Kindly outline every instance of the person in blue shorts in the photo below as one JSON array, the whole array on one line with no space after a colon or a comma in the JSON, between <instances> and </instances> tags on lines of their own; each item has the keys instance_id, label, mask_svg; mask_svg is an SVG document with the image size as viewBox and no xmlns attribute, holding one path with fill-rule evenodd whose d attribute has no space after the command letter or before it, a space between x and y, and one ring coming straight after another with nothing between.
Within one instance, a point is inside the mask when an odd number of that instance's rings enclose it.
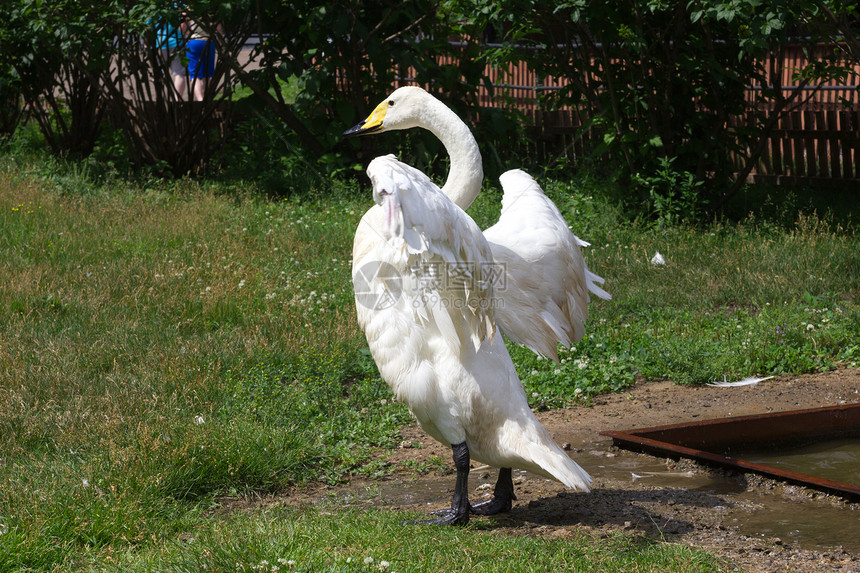
<instances>
[{"instance_id":1,"label":"person in blue shorts","mask_svg":"<svg viewBox=\"0 0 860 573\"><path fill-rule=\"evenodd\" d=\"M189 39L186 44L186 48L188 76L190 79L192 92L196 101L202 101L204 96L208 81L213 75L215 66L216 52L215 44L193 20L187 19L184 24L189 32Z\"/></svg>"}]
</instances>

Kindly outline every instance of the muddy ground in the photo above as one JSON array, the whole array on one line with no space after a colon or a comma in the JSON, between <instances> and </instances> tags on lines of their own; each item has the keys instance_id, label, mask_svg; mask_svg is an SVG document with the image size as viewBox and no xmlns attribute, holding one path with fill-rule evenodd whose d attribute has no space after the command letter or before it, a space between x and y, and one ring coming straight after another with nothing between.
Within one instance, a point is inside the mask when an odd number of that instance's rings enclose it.
<instances>
[{"instance_id":1,"label":"muddy ground","mask_svg":"<svg viewBox=\"0 0 860 573\"><path fill-rule=\"evenodd\" d=\"M746 388L681 387L669 382L642 383L622 394L598 397L593 405L537 413L546 428L594 478L592 493L570 493L558 484L533 475L515 472L517 500L511 513L493 518L498 527L508 528L511 535L534 535L562 538L582 530L602 535L622 530L652 539L683 543L711 551L745 571L860 571L860 503L851 503L840 497L757 476L704 466L688 460L671 461L614 447L611 439L599 435L601 431L633 429L689 421L856 403L860 403L860 369L842 369L820 374L774 378ZM353 481L349 486L293 493L288 502L305 503L334 496L354 504L422 511L444 508L449 502L453 486L453 467L449 451L415 426L402 429L402 447L384 456L397 467L410 460L420 462L438 456L445 466L421 476L403 470L387 480ZM491 493L497 470L473 466L471 501L479 501Z\"/></svg>"}]
</instances>

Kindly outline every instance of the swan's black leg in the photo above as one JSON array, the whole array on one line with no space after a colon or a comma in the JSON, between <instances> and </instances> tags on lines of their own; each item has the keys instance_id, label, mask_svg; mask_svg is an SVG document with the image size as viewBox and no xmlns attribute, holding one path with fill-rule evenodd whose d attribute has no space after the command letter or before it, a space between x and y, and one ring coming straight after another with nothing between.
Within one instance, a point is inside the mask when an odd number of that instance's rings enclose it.
<instances>
[{"instance_id":1,"label":"swan's black leg","mask_svg":"<svg viewBox=\"0 0 860 573\"><path fill-rule=\"evenodd\" d=\"M439 518L414 523L419 523L443 525L466 525L469 520L470 506L468 500L468 481L470 461L468 446L464 443L452 445L456 474L455 490L452 499L452 505L450 509L433 512Z\"/></svg>"},{"instance_id":2,"label":"swan's black leg","mask_svg":"<svg viewBox=\"0 0 860 573\"><path fill-rule=\"evenodd\" d=\"M512 501L516 500L512 478L512 472L511 468L501 468L494 492L493 498L487 501L471 505L471 511L476 514L483 515L493 515L498 513L510 511L512 507Z\"/></svg>"}]
</instances>

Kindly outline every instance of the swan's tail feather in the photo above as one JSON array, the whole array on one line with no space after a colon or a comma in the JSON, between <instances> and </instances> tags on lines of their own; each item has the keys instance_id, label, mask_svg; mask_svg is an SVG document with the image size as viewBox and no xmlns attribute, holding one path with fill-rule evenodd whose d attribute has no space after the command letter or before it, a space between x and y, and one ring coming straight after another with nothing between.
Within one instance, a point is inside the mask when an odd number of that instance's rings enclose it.
<instances>
[{"instance_id":1,"label":"swan's tail feather","mask_svg":"<svg viewBox=\"0 0 860 573\"><path fill-rule=\"evenodd\" d=\"M592 480L591 476L572 459L557 447L548 450L535 457L538 464L546 473L567 487L574 490L586 492L590 491Z\"/></svg>"},{"instance_id":2,"label":"swan's tail feather","mask_svg":"<svg viewBox=\"0 0 860 573\"><path fill-rule=\"evenodd\" d=\"M565 453L552 438L548 431L541 425L537 419L532 417L530 423L522 420L518 423L506 424L500 441L509 447L505 460L496 460L510 463L511 467L533 472L558 481L570 489L586 492L590 491L592 479L590 475Z\"/></svg>"}]
</instances>

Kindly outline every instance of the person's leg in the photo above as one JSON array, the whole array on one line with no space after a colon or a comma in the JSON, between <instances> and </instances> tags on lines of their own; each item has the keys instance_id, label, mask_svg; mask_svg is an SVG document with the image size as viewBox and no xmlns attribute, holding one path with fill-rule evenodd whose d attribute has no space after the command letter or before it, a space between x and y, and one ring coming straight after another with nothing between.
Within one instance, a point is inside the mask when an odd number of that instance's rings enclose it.
<instances>
[{"instance_id":1,"label":"person's leg","mask_svg":"<svg viewBox=\"0 0 860 573\"><path fill-rule=\"evenodd\" d=\"M173 57L170 66L170 71L172 76L173 84L179 99L183 99L186 97L187 87L187 71L182 62L181 56L176 52L172 52Z\"/></svg>"},{"instance_id":2,"label":"person's leg","mask_svg":"<svg viewBox=\"0 0 860 573\"><path fill-rule=\"evenodd\" d=\"M195 101L202 101L205 96L206 87L208 82L208 78L202 77L204 78L196 78L192 80L193 93Z\"/></svg>"}]
</instances>

